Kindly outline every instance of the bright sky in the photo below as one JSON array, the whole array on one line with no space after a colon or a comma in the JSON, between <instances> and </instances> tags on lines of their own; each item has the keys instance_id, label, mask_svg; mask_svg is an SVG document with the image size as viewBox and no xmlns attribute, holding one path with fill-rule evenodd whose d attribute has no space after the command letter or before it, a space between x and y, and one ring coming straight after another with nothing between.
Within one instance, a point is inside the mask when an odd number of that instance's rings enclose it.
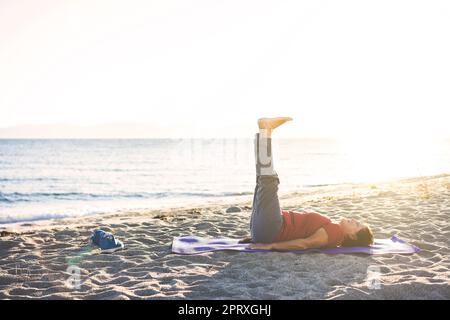
<instances>
[{"instance_id":1,"label":"bright sky","mask_svg":"<svg viewBox=\"0 0 450 320\"><path fill-rule=\"evenodd\" d=\"M143 1L83 0L0 0L0 127L36 124L58 124L89 125L123 123L148 123L148 130L156 136L160 133L156 125L180 127L202 134L247 135L255 131L257 117L290 115L296 120L283 129L283 136L326 136L349 135L364 136L405 134L428 135L450 135L450 1L352 1L178 0Z\"/></svg>"}]
</instances>

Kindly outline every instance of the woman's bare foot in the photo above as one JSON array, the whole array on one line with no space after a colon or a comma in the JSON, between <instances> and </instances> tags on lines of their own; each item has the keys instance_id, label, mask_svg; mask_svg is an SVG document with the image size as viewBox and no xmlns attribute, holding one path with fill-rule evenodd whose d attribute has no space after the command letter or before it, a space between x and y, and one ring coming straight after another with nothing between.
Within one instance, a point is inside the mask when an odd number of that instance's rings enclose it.
<instances>
[{"instance_id":1,"label":"woman's bare foot","mask_svg":"<svg viewBox=\"0 0 450 320\"><path fill-rule=\"evenodd\" d=\"M289 121L293 120L292 118L288 117L278 117L274 118L262 118L258 119L258 123L259 129L264 129L272 131L274 129L280 126L286 122Z\"/></svg>"}]
</instances>

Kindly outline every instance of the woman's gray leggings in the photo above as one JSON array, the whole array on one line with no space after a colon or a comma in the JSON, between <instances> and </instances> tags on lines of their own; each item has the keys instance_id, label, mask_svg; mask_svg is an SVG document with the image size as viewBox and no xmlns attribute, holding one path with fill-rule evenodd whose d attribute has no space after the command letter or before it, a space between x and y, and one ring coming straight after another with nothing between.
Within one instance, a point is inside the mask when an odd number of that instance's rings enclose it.
<instances>
[{"instance_id":1,"label":"woman's gray leggings","mask_svg":"<svg viewBox=\"0 0 450 320\"><path fill-rule=\"evenodd\" d=\"M256 185L254 193L250 226L252 242L257 243L269 243L274 242L282 227L283 223L279 201L277 193L279 182L280 182L277 174L273 168L272 149L272 139L264 137L257 133L254 140L255 152L256 176Z\"/></svg>"}]
</instances>

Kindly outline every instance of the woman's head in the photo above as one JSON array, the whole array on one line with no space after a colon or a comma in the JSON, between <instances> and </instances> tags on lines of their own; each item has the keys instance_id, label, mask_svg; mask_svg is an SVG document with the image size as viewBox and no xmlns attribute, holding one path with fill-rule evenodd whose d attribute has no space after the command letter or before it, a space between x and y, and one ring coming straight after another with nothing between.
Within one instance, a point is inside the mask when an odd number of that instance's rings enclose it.
<instances>
[{"instance_id":1,"label":"woman's head","mask_svg":"<svg viewBox=\"0 0 450 320\"><path fill-rule=\"evenodd\" d=\"M354 219L345 219L345 218L340 221L339 225L340 225L344 235L344 240L341 246L350 247L355 247L368 246L372 244L374 239L373 234L369 226L360 223Z\"/></svg>"}]
</instances>

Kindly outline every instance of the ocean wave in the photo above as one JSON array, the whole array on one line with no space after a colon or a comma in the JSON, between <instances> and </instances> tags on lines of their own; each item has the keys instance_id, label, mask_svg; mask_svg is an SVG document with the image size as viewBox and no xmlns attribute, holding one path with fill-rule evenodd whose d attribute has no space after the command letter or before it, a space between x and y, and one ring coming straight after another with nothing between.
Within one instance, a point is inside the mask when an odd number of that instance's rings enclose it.
<instances>
[{"instance_id":1,"label":"ocean wave","mask_svg":"<svg viewBox=\"0 0 450 320\"><path fill-rule=\"evenodd\" d=\"M0 178L0 182L28 182L43 181L56 182L54 181L59 181L63 180L59 178L41 177L39 178Z\"/></svg>"},{"instance_id":2,"label":"ocean wave","mask_svg":"<svg viewBox=\"0 0 450 320\"><path fill-rule=\"evenodd\" d=\"M336 186L344 184L345 183L330 183L326 184L307 184L303 185L303 187L310 188L325 187L332 186Z\"/></svg>"},{"instance_id":3,"label":"ocean wave","mask_svg":"<svg viewBox=\"0 0 450 320\"><path fill-rule=\"evenodd\" d=\"M0 193L0 203L3 202L10 203L15 202L7 198L4 194Z\"/></svg>"},{"instance_id":4,"label":"ocean wave","mask_svg":"<svg viewBox=\"0 0 450 320\"><path fill-rule=\"evenodd\" d=\"M29 222L45 220L56 219L60 219L79 216L85 216L91 214L100 213L94 211L92 212L80 212L76 214L74 213L61 212L59 213L49 213L31 214L33 213L26 214L16 215L18 214L12 215L0 215L0 224L9 224L14 223Z\"/></svg>"},{"instance_id":5,"label":"ocean wave","mask_svg":"<svg viewBox=\"0 0 450 320\"><path fill-rule=\"evenodd\" d=\"M129 198L134 199L148 199L196 197L223 197L249 195L253 193L249 192L222 192L218 193L210 192L155 192L115 193L111 194L101 193L66 192L45 192L23 193L18 192L6 193L0 193L0 202L6 203L29 202L35 202L53 200L92 200L97 199L101 200L120 199L125 199Z\"/></svg>"}]
</instances>

